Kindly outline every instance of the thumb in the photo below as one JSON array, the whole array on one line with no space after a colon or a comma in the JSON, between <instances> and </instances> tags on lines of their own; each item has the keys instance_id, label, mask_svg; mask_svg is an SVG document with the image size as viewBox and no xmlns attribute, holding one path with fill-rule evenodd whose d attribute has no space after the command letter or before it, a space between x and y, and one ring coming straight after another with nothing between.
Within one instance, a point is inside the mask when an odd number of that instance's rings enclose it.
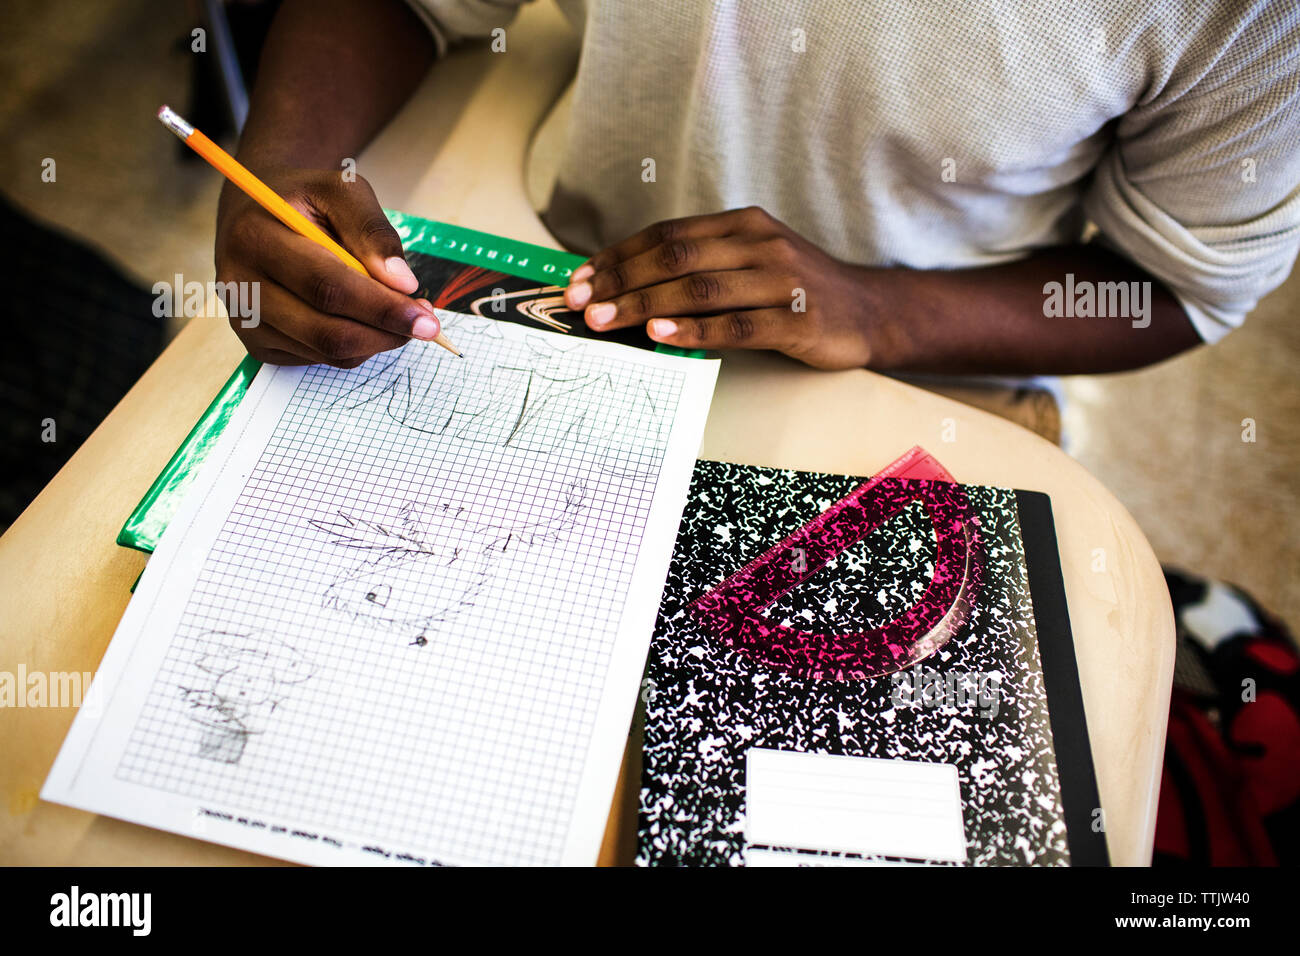
<instances>
[{"instance_id":1,"label":"thumb","mask_svg":"<svg viewBox=\"0 0 1300 956\"><path fill-rule=\"evenodd\" d=\"M328 218L341 244L360 260L372 277L393 289L409 294L419 289L419 282L406 261L399 236L385 215L369 183L361 176L354 181L341 183L327 212Z\"/></svg>"}]
</instances>

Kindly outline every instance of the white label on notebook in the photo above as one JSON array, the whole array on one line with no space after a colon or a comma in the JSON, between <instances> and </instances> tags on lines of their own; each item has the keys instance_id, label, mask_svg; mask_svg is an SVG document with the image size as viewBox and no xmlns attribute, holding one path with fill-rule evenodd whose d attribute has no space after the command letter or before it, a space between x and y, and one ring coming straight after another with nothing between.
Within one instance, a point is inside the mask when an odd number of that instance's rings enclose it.
<instances>
[{"instance_id":1,"label":"white label on notebook","mask_svg":"<svg viewBox=\"0 0 1300 956\"><path fill-rule=\"evenodd\" d=\"M745 837L748 844L964 863L966 856L958 772L955 765L902 760L816 754L755 748L747 752Z\"/></svg>"}]
</instances>

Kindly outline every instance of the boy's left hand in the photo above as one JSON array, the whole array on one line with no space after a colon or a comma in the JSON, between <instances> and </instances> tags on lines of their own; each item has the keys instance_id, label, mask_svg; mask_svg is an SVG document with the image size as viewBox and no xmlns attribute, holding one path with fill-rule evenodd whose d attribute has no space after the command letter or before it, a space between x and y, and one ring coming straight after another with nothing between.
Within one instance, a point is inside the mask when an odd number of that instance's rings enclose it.
<instances>
[{"instance_id":1,"label":"boy's left hand","mask_svg":"<svg viewBox=\"0 0 1300 956\"><path fill-rule=\"evenodd\" d=\"M653 340L684 348L723 349L775 349L818 368L866 367L872 356L868 333L878 311L870 270L836 260L756 206L743 209L660 222L599 253L574 272L564 296L570 309L584 310L587 324L596 331L648 323L647 332Z\"/></svg>"}]
</instances>

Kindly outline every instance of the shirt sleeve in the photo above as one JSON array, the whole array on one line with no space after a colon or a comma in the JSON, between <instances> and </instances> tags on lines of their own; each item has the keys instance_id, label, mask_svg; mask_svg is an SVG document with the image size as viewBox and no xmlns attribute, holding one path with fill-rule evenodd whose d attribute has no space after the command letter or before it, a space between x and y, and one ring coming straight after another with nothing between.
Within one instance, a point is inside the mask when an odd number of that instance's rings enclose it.
<instances>
[{"instance_id":1,"label":"shirt sleeve","mask_svg":"<svg viewBox=\"0 0 1300 956\"><path fill-rule=\"evenodd\" d=\"M1084 197L1084 211L1100 232L1102 241L1159 278L1179 300L1203 340L1216 341L1242 322L1259 299L1286 280L1300 248L1300 5L1262 4L1236 21L1214 25L1221 38L1197 41L1156 96L1137 105L1117 121L1115 140L1096 169Z\"/></svg>"},{"instance_id":2,"label":"shirt sleeve","mask_svg":"<svg viewBox=\"0 0 1300 956\"><path fill-rule=\"evenodd\" d=\"M434 38L439 56L444 55L450 46L465 39L488 37L495 28L507 26L513 19L521 5L530 0L405 0L427 26Z\"/></svg>"}]
</instances>

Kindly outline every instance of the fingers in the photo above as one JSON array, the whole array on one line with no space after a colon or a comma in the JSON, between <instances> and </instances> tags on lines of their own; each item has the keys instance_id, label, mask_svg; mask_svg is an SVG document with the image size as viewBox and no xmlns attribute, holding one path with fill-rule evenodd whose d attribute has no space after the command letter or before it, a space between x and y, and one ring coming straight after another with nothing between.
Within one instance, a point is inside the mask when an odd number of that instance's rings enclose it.
<instances>
[{"instance_id":1,"label":"fingers","mask_svg":"<svg viewBox=\"0 0 1300 956\"><path fill-rule=\"evenodd\" d=\"M652 340L686 349L770 349L786 352L798 351L801 322L791 320L796 314L780 307L731 312L712 316L668 319L660 318L652 319L647 326L647 332Z\"/></svg>"},{"instance_id":2,"label":"fingers","mask_svg":"<svg viewBox=\"0 0 1300 956\"><path fill-rule=\"evenodd\" d=\"M250 356L258 361L268 364L292 366L312 364L329 364L328 360L268 325L264 324L256 329L246 332L243 340Z\"/></svg>"},{"instance_id":3,"label":"fingers","mask_svg":"<svg viewBox=\"0 0 1300 956\"><path fill-rule=\"evenodd\" d=\"M431 308L347 267L331 253L305 238L292 233L279 237L279 255L263 258L260 263L267 276L296 296L319 316L338 316L397 336L430 340L440 333L440 325Z\"/></svg>"},{"instance_id":4,"label":"fingers","mask_svg":"<svg viewBox=\"0 0 1300 956\"><path fill-rule=\"evenodd\" d=\"M754 256L750 246L724 238L678 238L633 256L592 274L587 281L572 285L566 292L566 303L576 311L588 305L612 300L628 292L698 272L733 270L754 265Z\"/></svg>"},{"instance_id":5,"label":"fingers","mask_svg":"<svg viewBox=\"0 0 1300 956\"><path fill-rule=\"evenodd\" d=\"M350 182L340 180L336 188L317 202L341 244L364 264L371 276L395 290L409 294L417 290L419 283L406 261L400 238L384 213L370 185L363 177Z\"/></svg>"},{"instance_id":6,"label":"fingers","mask_svg":"<svg viewBox=\"0 0 1300 956\"><path fill-rule=\"evenodd\" d=\"M584 309L588 325L595 330L610 330L638 324L654 316L707 314L770 307L787 300L799 282L788 278L798 272L799 252L796 236L757 206L715 214L659 222L596 255L574 273L564 297L569 308Z\"/></svg>"},{"instance_id":7,"label":"fingers","mask_svg":"<svg viewBox=\"0 0 1300 956\"><path fill-rule=\"evenodd\" d=\"M573 274L571 282L582 282L592 274L639 255L657 246L667 245L674 242L716 238L730 235L755 233L766 225L776 223L761 208L753 206L729 211L662 221L651 225L630 237L599 252Z\"/></svg>"},{"instance_id":8,"label":"fingers","mask_svg":"<svg viewBox=\"0 0 1300 956\"><path fill-rule=\"evenodd\" d=\"M280 364L299 362L326 363L350 369L378 352L398 347L412 337L431 340L441 332L431 305L414 301L402 293L415 291L419 284L405 264L399 239L364 179L346 183L337 176L283 170L272 183L290 202L329 231L362 262L374 278L353 271L326 250L286 228L258 205L224 192L215 251L218 278L223 281L252 281L259 286L261 323L231 325L254 357Z\"/></svg>"},{"instance_id":9,"label":"fingers","mask_svg":"<svg viewBox=\"0 0 1300 956\"><path fill-rule=\"evenodd\" d=\"M609 302L601 302L586 308L586 319L589 326L602 331L642 324L652 317L695 315L756 308L787 300L792 282L786 277L755 269L736 269L731 271L700 272L627 293Z\"/></svg>"},{"instance_id":10,"label":"fingers","mask_svg":"<svg viewBox=\"0 0 1300 956\"><path fill-rule=\"evenodd\" d=\"M378 353L400 347L407 342L408 338L350 319L323 313L313 308L297 295L273 283L264 283L262 295L263 325L276 335L273 339L257 344L292 352L316 363L325 363L344 368L351 368Z\"/></svg>"},{"instance_id":11,"label":"fingers","mask_svg":"<svg viewBox=\"0 0 1300 956\"><path fill-rule=\"evenodd\" d=\"M641 254L656 246L663 245L682 240L697 240L727 235L730 227L726 219L727 213L721 213L661 221L650 226L622 241L599 252L575 272L570 281L582 281L594 272L602 270Z\"/></svg>"}]
</instances>

